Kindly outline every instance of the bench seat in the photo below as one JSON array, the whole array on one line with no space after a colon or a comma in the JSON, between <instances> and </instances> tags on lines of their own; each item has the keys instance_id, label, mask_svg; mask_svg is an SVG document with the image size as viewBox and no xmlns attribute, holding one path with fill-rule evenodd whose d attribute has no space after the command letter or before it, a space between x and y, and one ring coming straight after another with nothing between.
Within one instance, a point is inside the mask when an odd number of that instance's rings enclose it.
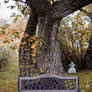
<instances>
[{"instance_id":1,"label":"bench seat","mask_svg":"<svg viewBox=\"0 0 92 92\"><path fill-rule=\"evenodd\" d=\"M79 80L78 76L74 77L67 77L55 75L47 74L43 74L45 75L41 75L34 77L19 77L18 92L79 92Z\"/></svg>"}]
</instances>

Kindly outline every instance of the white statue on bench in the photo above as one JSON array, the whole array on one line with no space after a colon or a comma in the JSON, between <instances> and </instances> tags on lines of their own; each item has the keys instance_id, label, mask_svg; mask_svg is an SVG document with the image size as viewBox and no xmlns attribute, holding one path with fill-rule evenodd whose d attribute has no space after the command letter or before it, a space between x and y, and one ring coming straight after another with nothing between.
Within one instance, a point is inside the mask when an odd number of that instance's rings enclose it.
<instances>
[{"instance_id":1,"label":"white statue on bench","mask_svg":"<svg viewBox=\"0 0 92 92\"><path fill-rule=\"evenodd\" d=\"M69 63L70 68L68 69L68 73L76 73L76 68L74 67L75 65L72 61L70 65Z\"/></svg>"}]
</instances>

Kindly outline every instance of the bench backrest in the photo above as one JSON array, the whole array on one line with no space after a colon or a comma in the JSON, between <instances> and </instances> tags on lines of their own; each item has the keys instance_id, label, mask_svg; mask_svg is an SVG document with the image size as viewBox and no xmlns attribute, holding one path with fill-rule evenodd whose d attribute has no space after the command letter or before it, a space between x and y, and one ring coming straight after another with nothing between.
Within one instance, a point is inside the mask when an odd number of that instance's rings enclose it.
<instances>
[{"instance_id":1,"label":"bench backrest","mask_svg":"<svg viewBox=\"0 0 92 92\"><path fill-rule=\"evenodd\" d=\"M47 74L43 74L45 75L41 75L34 77L19 77L19 87L18 91L21 92L78 92L79 88L79 84L78 77L63 77L65 76L61 77L56 75Z\"/></svg>"}]
</instances>

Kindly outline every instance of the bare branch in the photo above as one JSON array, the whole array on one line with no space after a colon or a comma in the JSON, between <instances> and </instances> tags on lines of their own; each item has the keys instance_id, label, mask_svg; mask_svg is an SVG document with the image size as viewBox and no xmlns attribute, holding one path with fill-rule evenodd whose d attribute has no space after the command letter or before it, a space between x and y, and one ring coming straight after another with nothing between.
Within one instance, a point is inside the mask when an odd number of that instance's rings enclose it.
<instances>
[{"instance_id":1,"label":"bare branch","mask_svg":"<svg viewBox=\"0 0 92 92\"><path fill-rule=\"evenodd\" d=\"M53 5L52 8L53 6L53 10L54 12L53 17L60 18L62 18L70 14L71 13L75 12L75 11L80 9L88 4L90 4L92 1L92 0L60 0L60 1Z\"/></svg>"}]
</instances>

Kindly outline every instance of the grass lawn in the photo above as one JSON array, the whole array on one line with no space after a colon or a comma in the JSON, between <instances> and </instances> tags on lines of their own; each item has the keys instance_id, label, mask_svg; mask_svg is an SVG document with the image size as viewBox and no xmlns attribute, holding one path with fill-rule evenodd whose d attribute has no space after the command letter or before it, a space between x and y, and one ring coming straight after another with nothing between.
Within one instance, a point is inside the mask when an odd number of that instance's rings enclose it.
<instances>
[{"instance_id":1,"label":"grass lawn","mask_svg":"<svg viewBox=\"0 0 92 92\"><path fill-rule=\"evenodd\" d=\"M18 61L16 61L12 60L9 64L3 71L4 72L0 72L0 92L17 92L17 86L18 72ZM78 75L80 79L80 87L82 91L84 88L85 92L92 92L92 71L86 70L84 71L82 71L78 73L75 75L76 74L70 75L72 74L68 75L70 74L66 74L66 76L74 76ZM86 84L88 80L89 84L89 88L86 88Z\"/></svg>"},{"instance_id":2,"label":"grass lawn","mask_svg":"<svg viewBox=\"0 0 92 92\"><path fill-rule=\"evenodd\" d=\"M13 57L10 58L10 60L9 60L10 62L9 62L9 65L3 70L3 72L0 72L0 92L17 92L17 79L18 79L18 61L14 61L14 59L12 59ZM15 60L16 60L16 59Z\"/></svg>"},{"instance_id":3,"label":"grass lawn","mask_svg":"<svg viewBox=\"0 0 92 92\"><path fill-rule=\"evenodd\" d=\"M81 90L85 90L85 92L92 92L92 70L84 70L82 71L81 71L76 74L66 74L66 76L79 76L79 80L80 88ZM90 87L86 88L87 82L88 81L89 86Z\"/></svg>"}]
</instances>

